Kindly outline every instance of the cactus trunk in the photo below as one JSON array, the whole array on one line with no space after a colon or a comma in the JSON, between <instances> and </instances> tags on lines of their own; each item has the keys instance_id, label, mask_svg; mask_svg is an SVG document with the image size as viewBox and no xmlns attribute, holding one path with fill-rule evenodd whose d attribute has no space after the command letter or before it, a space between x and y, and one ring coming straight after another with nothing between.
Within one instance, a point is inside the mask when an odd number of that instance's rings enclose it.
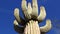
<instances>
[{"instance_id":1,"label":"cactus trunk","mask_svg":"<svg viewBox=\"0 0 60 34\"><path fill-rule=\"evenodd\" d=\"M28 23L27 24L24 30L24 34L41 34L40 31L40 29L37 21L32 21L32 20Z\"/></svg>"}]
</instances>

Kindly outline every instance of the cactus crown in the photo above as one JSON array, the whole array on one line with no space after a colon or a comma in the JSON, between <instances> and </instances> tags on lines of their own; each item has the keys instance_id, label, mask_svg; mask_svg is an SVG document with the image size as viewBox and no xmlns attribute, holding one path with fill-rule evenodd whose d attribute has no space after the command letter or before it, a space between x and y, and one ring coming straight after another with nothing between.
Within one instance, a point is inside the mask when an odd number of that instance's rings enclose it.
<instances>
[{"instance_id":1,"label":"cactus crown","mask_svg":"<svg viewBox=\"0 0 60 34\"><path fill-rule=\"evenodd\" d=\"M47 19L46 21L46 25L42 27L39 28L39 26L37 26L38 22L41 22L45 19L46 15L46 11L44 6L41 6L40 9L40 14L38 16L38 7L37 0L32 0L32 7L30 2L29 2L27 7L27 3L26 0L22 0L22 4L21 5L24 16L25 19L21 18L19 14L19 9L17 7L14 11L14 15L16 19L14 21L14 28L17 32L22 33L23 33L25 28L26 28L26 25L29 26L29 23L33 22L36 26L40 29L41 32L46 32L50 30L51 28L51 20ZM37 23L36 22L37 20ZM35 23L36 23L36 24L35 24Z\"/></svg>"}]
</instances>

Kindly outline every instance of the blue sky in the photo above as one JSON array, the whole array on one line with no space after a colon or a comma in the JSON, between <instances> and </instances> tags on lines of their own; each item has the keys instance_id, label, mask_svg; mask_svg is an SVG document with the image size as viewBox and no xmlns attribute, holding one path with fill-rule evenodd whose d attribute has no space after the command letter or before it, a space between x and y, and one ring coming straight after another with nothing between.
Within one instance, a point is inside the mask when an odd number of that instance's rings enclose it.
<instances>
[{"instance_id":1,"label":"blue sky","mask_svg":"<svg viewBox=\"0 0 60 34\"><path fill-rule=\"evenodd\" d=\"M15 18L14 17L13 12L14 14L14 9L17 8L21 9L19 10L22 11L21 8L21 1L23 0L0 0L0 34L19 34L16 32L15 31L13 27L13 22ZM43 26L46 20L47 19L51 19L52 23L52 29L46 34L59 34L60 32L60 21L59 23L60 19L60 0L38 0L38 6L39 8L42 4L46 9L47 16L46 17L46 18L42 23ZM33 0L27 0L27 2L31 2ZM20 12L21 17L22 15L22 13ZM40 23L39 25L41 25Z\"/></svg>"}]
</instances>

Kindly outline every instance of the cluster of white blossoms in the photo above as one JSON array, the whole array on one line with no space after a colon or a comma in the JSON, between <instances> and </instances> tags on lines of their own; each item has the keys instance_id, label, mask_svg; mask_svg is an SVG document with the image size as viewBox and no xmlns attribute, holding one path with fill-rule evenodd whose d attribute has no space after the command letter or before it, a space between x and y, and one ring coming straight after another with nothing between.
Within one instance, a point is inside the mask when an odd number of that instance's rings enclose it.
<instances>
[{"instance_id":1,"label":"cluster of white blossoms","mask_svg":"<svg viewBox=\"0 0 60 34\"><path fill-rule=\"evenodd\" d=\"M41 34L41 32L47 32L51 29L52 25L51 24L51 20L49 19L46 20L46 25L41 27L39 27L38 23L42 22L45 18L46 17L46 13L45 8L44 6L40 6L40 14L38 16L38 7L37 0L32 0L32 6L30 2L29 2L27 6L27 1L26 0L22 0L22 5L21 3L22 9L22 11L24 15L24 19L20 17L22 16L19 15L19 9L17 7L14 11L14 15L16 19L14 21L14 28L18 33L25 34Z\"/></svg>"}]
</instances>

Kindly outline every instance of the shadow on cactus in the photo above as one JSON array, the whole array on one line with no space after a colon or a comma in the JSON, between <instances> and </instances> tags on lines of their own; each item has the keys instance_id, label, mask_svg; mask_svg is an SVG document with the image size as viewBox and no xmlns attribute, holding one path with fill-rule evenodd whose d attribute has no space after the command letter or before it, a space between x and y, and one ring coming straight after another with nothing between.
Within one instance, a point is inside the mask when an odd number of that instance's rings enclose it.
<instances>
[{"instance_id":1,"label":"shadow on cactus","mask_svg":"<svg viewBox=\"0 0 60 34\"><path fill-rule=\"evenodd\" d=\"M28 3L28 6L27 6L27 3L26 0L22 0L22 5L21 5L22 6L22 10L24 15L24 19L23 18L21 18L21 16L19 15L19 9L18 8L15 8L15 10L14 10L14 15L16 19L14 20L14 28L18 33L22 33L23 34L23 33L26 34L26 33L23 32L27 32L28 33L27 31L25 31L27 27L28 28L29 26L32 27L32 32L33 30L36 31L36 32L39 31L39 32L48 32L51 29L52 26L51 24L51 20L49 19L46 20L46 25L41 27L38 26L38 23L42 22L45 19L46 15L45 7L44 6L40 6L40 14L38 15L38 4L37 4L37 0L32 0L32 6L30 2ZM34 30L34 28L33 27L36 26L37 30ZM36 24L32 27L32 25L31 24ZM31 30L29 34L31 34ZM41 33L38 33L41 34ZM30 29L30 28L29 28Z\"/></svg>"}]
</instances>

